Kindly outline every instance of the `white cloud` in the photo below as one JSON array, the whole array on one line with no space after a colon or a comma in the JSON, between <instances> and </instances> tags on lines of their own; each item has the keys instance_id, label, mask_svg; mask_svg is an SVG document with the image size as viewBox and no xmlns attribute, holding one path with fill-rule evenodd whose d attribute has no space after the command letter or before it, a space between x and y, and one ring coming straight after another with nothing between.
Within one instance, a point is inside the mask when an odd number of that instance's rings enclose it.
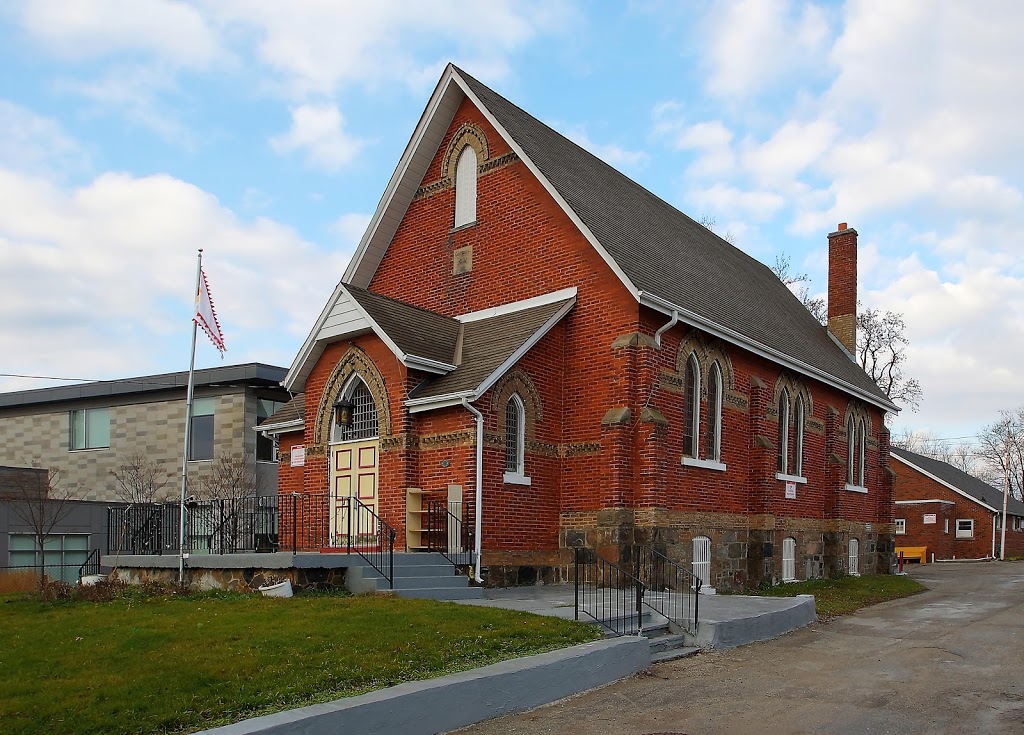
<instances>
[{"instance_id":1,"label":"white cloud","mask_svg":"<svg viewBox=\"0 0 1024 735\"><path fill-rule=\"evenodd\" d=\"M614 143L601 144L592 140L583 126L565 128L556 124L552 127L562 130L567 137L602 160L616 168L635 169L644 166L649 160L649 156L645 151L628 149Z\"/></svg>"},{"instance_id":2,"label":"white cloud","mask_svg":"<svg viewBox=\"0 0 1024 735\"><path fill-rule=\"evenodd\" d=\"M305 151L308 166L334 172L349 164L357 155L366 142L348 135L344 130L344 121L340 111L335 105L309 105L297 106L291 110L292 126L286 134L271 139L271 145L277 153Z\"/></svg>"},{"instance_id":3,"label":"white cloud","mask_svg":"<svg viewBox=\"0 0 1024 735\"><path fill-rule=\"evenodd\" d=\"M266 218L242 220L202 189L168 176L139 177L109 172L77 188L63 188L43 179L9 171L0 171L0 198L6 203L0 214L0 319L5 325L0 341L8 372L92 378L122 376L163 369L179 355L182 367L187 366L187 338L197 247L205 248L204 263L229 347L228 359L239 362L258 360L287 365L344 268L351 250L322 251L287 227ZM0 390L16 385L0 379Z\"/></svg>"},{"instance_id":4,"label":"white cloud","mask_svg":"<svg viewBox=\"0 0 1024 735\"><path fill-rule=\"evenodd\" d=\"M706 210L712 213L732 216L743 215L750 219L762 221L770 219L786 204L784 198L776 193L765 191L746 191L723 184L716 184L706 188L690 190L687 195L687 200L692 202L702 211Z\"/></svg>"},{"instance_id":5,"label":"white cloud","mask_svg":"<svg viewBox=\"0 0 1024 735\"><path fill-rule=\"evenodd\" d=\"M80 144L65 132L57 121L40 115L29 109L5 100L0 100L0 166L26 172L37 172L59 170L64 171L87 168L88 156Z\"/></svg>"},{"instance_id":6,"label":"white cloud","mask_svg":"<svg viewBox=\"0 0 1024 735\"><path fill-rule=\"evenodd\" d=\"M167 0L33 0L25 3L21 20L25 29L56 55L76 59L103 57L125 53L141 54L175 66L195 68L205 67L223 55L216 32L198 9L189 4Z\"/></svg>"},{"instance_id":7,"label":"white cloud","mask_svg":"<svg viewBox=\"0 0 1024 735\"><path fill-rule=\"evenodd\" d=\"M340 237L342 244L354 250L360 241L372 218L371 214L359 213L351 213L340 216L331 227L331 231Z\"/></svg>"},{"instance_id":8,"label":"white cloud","mask_svg":"<svg viewBox=\"0 0 1024 735\"><path fill-rule=\"evenodd\" d=\"M764 143L748 145L742 155L744 168L760 181L787 184L813 164L819 161L830 148L838 133L838 126L830 120L817 120L802 122L793 120L785 123Z\"/></svg>"},{"instance_id":9,"label":"white cloud","mask_svg":"<svg viewBox=\"0 0 1024 735\"><path fill-rule=\"evenodd\" d=\"M782 76L796 69L811 70L811 61L824 47L829 31L824 12L814 4L796 5L786 0L723 0L714 4L705 22L710 38L708 53L710 73L707 85L711 94L723 96L744 96L756 94L771 86Z\"/></svg>"}]
</instances>

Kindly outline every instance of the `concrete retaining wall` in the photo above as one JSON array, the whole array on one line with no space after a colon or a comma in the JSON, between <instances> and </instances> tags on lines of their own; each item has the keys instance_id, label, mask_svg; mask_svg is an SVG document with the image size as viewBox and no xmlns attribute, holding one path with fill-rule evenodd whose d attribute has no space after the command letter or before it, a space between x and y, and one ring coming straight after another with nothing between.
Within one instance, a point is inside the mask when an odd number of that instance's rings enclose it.
<instances>
[{"instance_id":1,"label":"concrete retaining wall","mask_svg":"<svg viewBox=\"0 0 1024 735\"><path fill-rule=\"evenodd\" d=\"M526 710L627 677L648 667L650 663L649 643L645 637L623 637L594 642L552 652L503 662L461 673L424 681L411 682L358 696L251 719L235 724L204 731L201 735L327 735L331 733L434 735L507 714Z\"/></svg>"}]
</instances>

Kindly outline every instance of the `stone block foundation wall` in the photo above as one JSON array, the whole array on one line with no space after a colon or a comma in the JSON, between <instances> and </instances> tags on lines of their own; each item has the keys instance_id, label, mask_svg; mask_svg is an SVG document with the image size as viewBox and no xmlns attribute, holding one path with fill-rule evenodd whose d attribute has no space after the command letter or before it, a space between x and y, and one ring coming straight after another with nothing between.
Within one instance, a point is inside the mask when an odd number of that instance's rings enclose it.
<instances>
[{"instance_id":1,"label":"stone block foundation wall","mask_svg":"<svg viewBox=\"0 0 1024 735\"><path fill-rule=\"evenodd\" d=\"M345 587L345 568L329 569L279 569L239 568L233 569L185 568L185 583L188 588L197 591L217 589L245 592L255 592L260 587L288 578L296 590L340 589ZM142 584L150 582L172 585L178 582L178 570L174 568L117 568L116 577L130 584Z\"/></svg>"}]
</instances>

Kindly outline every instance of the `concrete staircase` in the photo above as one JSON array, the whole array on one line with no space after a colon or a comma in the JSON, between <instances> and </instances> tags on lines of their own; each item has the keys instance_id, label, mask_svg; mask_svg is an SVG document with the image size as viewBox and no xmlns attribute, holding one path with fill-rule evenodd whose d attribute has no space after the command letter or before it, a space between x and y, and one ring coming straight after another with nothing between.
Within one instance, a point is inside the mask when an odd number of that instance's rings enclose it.
<instances>
[{"instance_id":1,"label":"concrete staircase","mask_svg":"<svg viewBox=\"0 0 1024 735\"><path fill-rule=\"evenodd\" d=\"M656 612L645 607L641 618L642 634L649 642L652 664L673 660L693 655L702 650L693 636L686 633L678 634L672 632L668 619ZM599 614L601 624L605 631L606 637L616 637L615 630L625 630L624 635L636 635L636 613L616 616Z\"/></svg>"},{"instance_id":2,"label":"concrete staircase","mask_svg":"<svg viewBox=\"0 0 1024 735\"><path fill-rule=\"evenodd\" d=\"M390 592L403 597L448 600L482 599L484 590L479 587L471 587L467 575L457 575L452 564L439 553L394 553L394 589L390 588L385 578L375 569L358 556L346 571L346 587L354 593L373 592Z\"/></svg>"}]
</instances>

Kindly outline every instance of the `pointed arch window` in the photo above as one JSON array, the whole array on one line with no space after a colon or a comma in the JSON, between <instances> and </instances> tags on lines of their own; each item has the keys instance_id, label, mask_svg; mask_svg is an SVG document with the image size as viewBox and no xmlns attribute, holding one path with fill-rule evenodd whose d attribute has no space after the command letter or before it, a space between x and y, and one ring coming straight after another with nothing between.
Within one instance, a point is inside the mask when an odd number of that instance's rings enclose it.
<instances>
[{"instance_id":1,"label":"pointed arch window","mask_svg":"<svg viewBox=\"0 0 1024 735\"><path fill-rule=\"evenodd\" d=\"M722 371L717 361L712 364L709 372L708 379L707 424L705 455L706 459L716 462L720 461L721 455L722 398L723 394L722 385Z\"/></svg>"},{"instance_id":2,"label":"pointed arch window","mask_svg":"<svg viewBox=\"0 0 1024 735\"><path fill-rule=\"evenodd\" d=\"M684 455L693 458L698 458L699 436L700 406L701 380L700 367L695 353L691 353L686 363L685 380L684 425Z\"/></svg>"},{"instance_id":3,"label":"pointed arch window","mask_svg":"<svg viewBox=\"0 0 1024 735\"><path fill-rule=\"evenodd\" d=\"M334 407L331 434L331 442L355 441L376 438L379 434L377 408L370 390L359 376L354 376L342 392Z\"/></svg>"},{"instance_id":4,"label":"pointed arch window","mask_svg":"<svg viewBox=\"0 0 1024 735\"><path fill-rule=\"evenodd\" d=\"M847 422L847 485L855 485L855 469L856 463L855 459L856 447L856 433L854 419L850 417Z\"/></svg>"},{"instance_id":5,"label":"pointed arch window","mask_svg":"<svg viewBox=\"0 0 1024 735\"><path fill-rule=\"evenodd\" d=\"M461 151L457 160L455 178L455 209L454 226L458 227L474 223L477 218L477 155L475 149L467 144Z\"/></svg>"},{"instance_id":6,"label":"pointed arch window","mask_svg":"<svg viewBox=\"0 0 1024 735\"><path fill-rule=\"evenodd\" d=\"M858 430L857 453L858 485L861 487L866 487L865 466L866 424L865 421L861 419Z\"/></svg>"},{"instance_id":7,"label":"pointed arch window","mask_svg":"<svg viewBox=\"0 0 1024 735\"><path fill-rule=\"evenodd\" d=\"M783 389L778 408L778 434L777 457L777 471L783 475L788 474L789 466L789 438L790 407L789 394L787 389Z\"/></svg>"},{"instance_id":8,"label":"pointed arch window","mask_svg":"<svg viewBox=\"0 0 1024 735\"><path fill-rule=\"evenodd\" d=\"M804 474L803 462L804 448L804 438L805 406L803 396L799 394L796 405L794 424L794 433L792 471L794 475L802 477Z\"/></svg>"},{"instance_id":9,"label":"pointed arch window","mask_svg":"<svg viewBox=\"0 0 1024 735\"><path fill-rule=\"evenodd\" d=\"M505 471L503 477L503 482L513 484L531 485L531 481L525 472L525 430L526 416L525 405L519 393L513 393L506 404L505 417L505 431L506 435L505 456Z\"/></svg>"}]
</instances>

